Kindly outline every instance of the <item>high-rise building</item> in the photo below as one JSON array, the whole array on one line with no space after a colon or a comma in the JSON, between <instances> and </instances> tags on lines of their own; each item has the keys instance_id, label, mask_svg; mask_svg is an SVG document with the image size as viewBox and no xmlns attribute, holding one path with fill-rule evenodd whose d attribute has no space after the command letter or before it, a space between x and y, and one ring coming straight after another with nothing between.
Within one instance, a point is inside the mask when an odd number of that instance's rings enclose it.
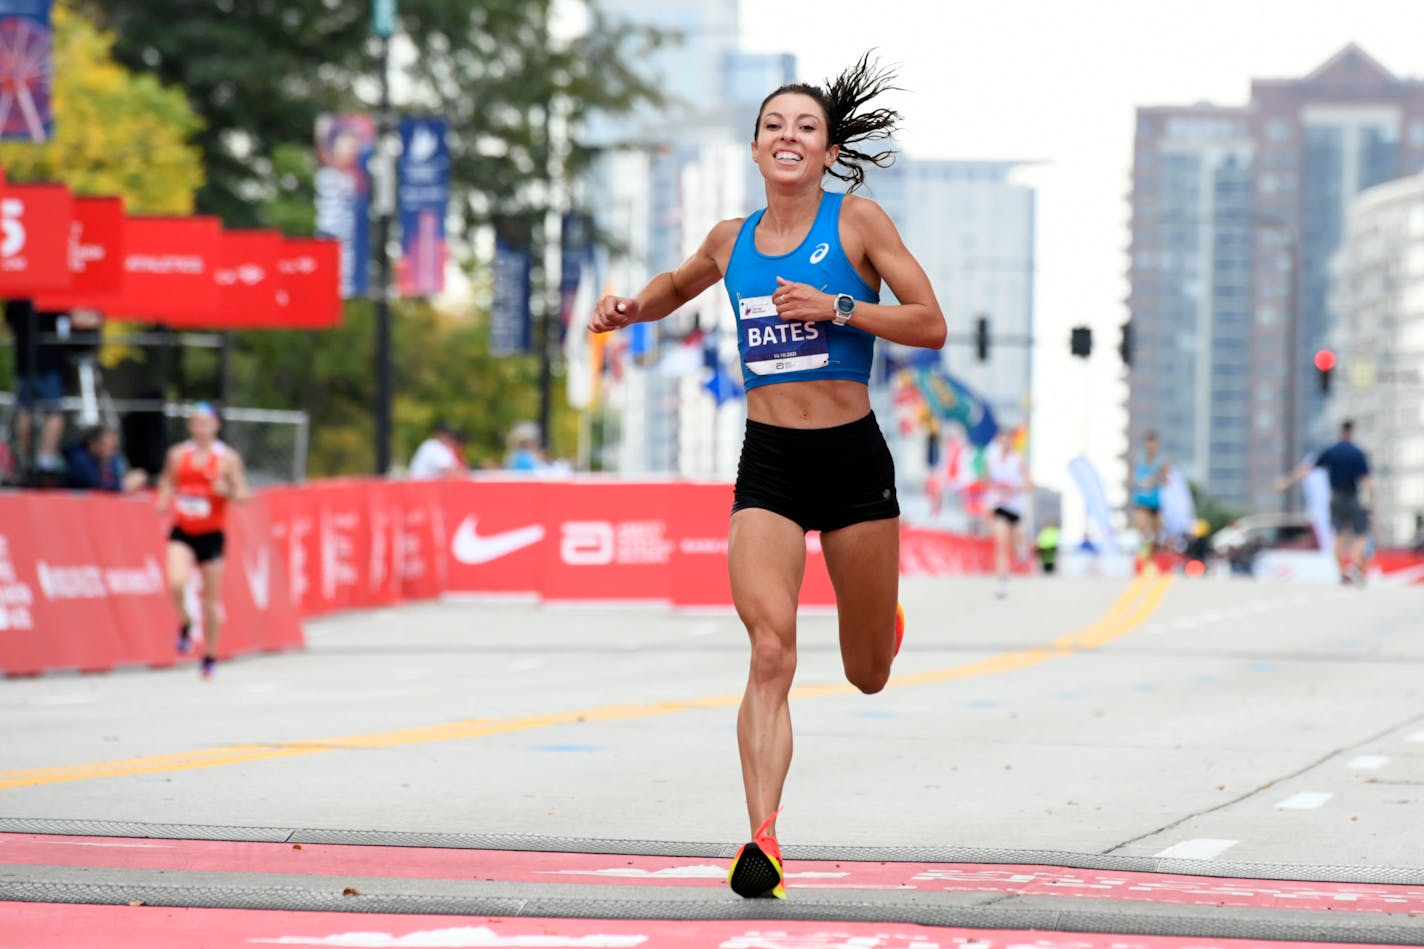
<instances>
[{"instance_id":1,"label":"high-rise building","mask_svg":"<svg viewBox=\"0 0 1424 949\"><path fill-rule=\"evenodd\" d=\"M1244 109L1197 107L1139 109L1134 169L1130 306L1133 355L1129 373L1129 447L1138 452L1148 431L1158 431L1163 451L1191 480L1208 486L1219 496L1241 501L1249 494L1247 474L1249 366L1247 356L1251 317L1251 145L1249 112Z\"/></svg>"},{"instance_id":2,"label":"high-rise building","mask_svg":"<svg viewBox=\"0 0 1424 949\"><path fill-rule=\"evenodd\" d=\"M1353 419L1357 440L1370 456L1375 493L1374 528L1382 545L1403 545L1414 539L1417 517L1424 514L1424 176L1420 174L1368 189L1348 207L1344 240L1336 257L1330 307L1335 324L1330 345L1338 360L1330 387L1335 394L1329 423Z\"/></svg>"},{"instance_id":3,"label":"high-rise building","mask_svg":"<svg viewBox=\"0 0 1424 949\"><path fill-rule=\"evenodd\" d=\"M920 160L900 154L890 167L868 169L866 194L881 204L896 225L905 244L926 271L949 326L950 342L941 353L945 367L988 400L1000 420L1012 426L1027 421L1032 368L1035 218L1035 192L1014 173L1024 162ZM986 360L979 360L973 339L979 318L986 320L990 342Z\"/></svg>"},{"instance_id":4,"label":"high-rise building","mask_svg":"<svg viewBox=\"0 0 1424 949\"><path fill-rule=\"evenodd\" d=\"M1254 80L1247 107L1140 108L1132 185L1131 306L1135 353L1129 377L1129 439L1135 450L1146 430L1159 429L1168 456L1211 494L1251 509L1276 509L1282 502L1273 482L1328 434L1324 394L1310 384L1311 355L1324 344L1332 328L1327 303L1330 259L1340 244L1348 201L1367 187L1424 169L1424 82L1398 78L1352 44L1303 79Z\"/></svg>"}]
</instances>

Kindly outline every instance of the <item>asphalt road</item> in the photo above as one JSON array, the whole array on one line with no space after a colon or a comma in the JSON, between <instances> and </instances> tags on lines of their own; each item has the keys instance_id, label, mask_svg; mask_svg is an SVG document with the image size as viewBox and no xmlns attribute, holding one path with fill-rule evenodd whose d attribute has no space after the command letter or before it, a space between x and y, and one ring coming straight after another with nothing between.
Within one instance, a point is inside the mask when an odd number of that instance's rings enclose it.
<instances>
[{"instance_id":1,"label":"asphalt road","mask_svg":"<svg viewBox=\"0 0 1424 949\"><path fill-rule=\"evenodd\" d=\"M1001 602L986 579L910 579L902 590L909 621L906 644L884 693L864 697L843 683L830 615L803 616L794 716L797 747L779 828L788 859L910 852L1006 864L1052 852L1064 866L1138 859L1200 874L1424 883L1424 605L1418 588L1347 588L1210 579L1034 579L1017 582ZM0 682L0 831L228 839L273 828L335 841L467 846L508 834L526 849L727 855L745 834L733 721L746 666L745 635L732 615L682 616L661 608L555 609L528 603L447 601L310 621L306 651L232 661L205 683L192 667ZM70 877L14 865L0 881L64 883Z\"/></svg>"}]
</instances>

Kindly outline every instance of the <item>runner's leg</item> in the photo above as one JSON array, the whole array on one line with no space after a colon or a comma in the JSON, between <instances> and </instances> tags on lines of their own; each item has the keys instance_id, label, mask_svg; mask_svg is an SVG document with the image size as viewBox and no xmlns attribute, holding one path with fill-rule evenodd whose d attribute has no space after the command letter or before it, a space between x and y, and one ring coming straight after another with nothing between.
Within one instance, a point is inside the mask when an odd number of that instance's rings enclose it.
<instances>
[{"instance_id":1,"label":"runner's leg","mask_svg":"<svg viewBox=\"0 0 1424 949\"><path fill-rule=\"evenodd\" d=\"M206 659L215 659L221 624L220 611L221 588L224 569L224 558L216 558L201 565L202 587L202 595L201 599L204 625L204 655Z\"/></svg>"},{"instance_id":2,"label":"runner's leg","mask_svg":"<svg viewBox=\"0 0 1424 949\"><path fill-rule=\"evenodd\" d=\"M191 624L191 617L187 614L186 601L186 589L196 563L194 552L186 543L170 540L167 545L167 577L169 594L180 616L180 623L185 626Z\"/></svg>"},{"instance_id":3,"label":"runner's leg","mask_svg":"<svg viewBox=\"0 0 1424 949\"><path fill-rule=\"evenodd\" d=\"M751 654L748 682L738 716L738 740L748 814L753 832L778 809L792 754L792 729L788 700L796 664L796 613L805 563L805 540L803 530L791 520L765 509L750 508L737 511L731 518L729 534L729 571L734 604L750 638ZM774 823L767 831L775 835Z\"/></svg>"},{"instance_id":4,"label":"runner's leg","mask_svg":"<svg viewBox=\"0 0 1424 949\"><path fill-rule=\"evenodd\" d=\"M821 541L829 576L836 594L841 650L847 680L867 695L880 691L888 679L895 650L895 623L898 595L899 563L899 518L863 522L822 534Z\"/></svg>"}]
</instances>

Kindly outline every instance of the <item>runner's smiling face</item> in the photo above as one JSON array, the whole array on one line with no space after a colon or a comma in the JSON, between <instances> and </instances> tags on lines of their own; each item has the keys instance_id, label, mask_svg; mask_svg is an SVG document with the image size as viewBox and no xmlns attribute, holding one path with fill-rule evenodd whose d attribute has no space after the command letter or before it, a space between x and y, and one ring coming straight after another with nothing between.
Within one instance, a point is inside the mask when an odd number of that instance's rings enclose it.
<instances>
[{"instance_id":1,"label":"runner's smiling face","mask_svg":"<svg viewBox=\"0 0 1424 949\"><path fill-rule=\"evenodd\" d=\"M752 144L752 156L767 181L792 184L808 180L819 185L824 170L835 162L839 147L830 145L826 116L815 99L802 93L785 93L768 101L759 117L757 138Z\"/></svg>"}]
</instances>

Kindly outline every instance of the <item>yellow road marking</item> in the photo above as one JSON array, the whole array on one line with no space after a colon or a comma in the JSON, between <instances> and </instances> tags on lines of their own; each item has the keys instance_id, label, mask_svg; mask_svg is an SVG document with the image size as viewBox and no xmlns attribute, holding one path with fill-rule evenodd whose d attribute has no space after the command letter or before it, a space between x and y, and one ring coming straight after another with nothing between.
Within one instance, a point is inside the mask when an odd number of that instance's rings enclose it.
<instances>
[{"instance_id":1,"label":"yellow road marking","mask_svg":"<svg viewBox=\"0 0 1424 949\"><path fill-rule=\"evenodd\" d=\"M591 709L509 719L475 719L322 740L242 744L114 761L0 772L0 789L27 787L101 778L173 772L316 754L328 751L385 748L496 735L584 722L629 720L684 712L737 706L743 695L739 692L685 700L605 706ZM1172 582L1171 577L1143 574L1133 580L1103 617L1089 625L1054 640L1050 645L1008 651L966 664L891 678L890 687L926 685L1010 672L1102 646L1135 630L1157 609ZM792 690L791 697L801 699L850 693L857 690L846 683L805 685Z\"/></svg>"}]
</instances>

